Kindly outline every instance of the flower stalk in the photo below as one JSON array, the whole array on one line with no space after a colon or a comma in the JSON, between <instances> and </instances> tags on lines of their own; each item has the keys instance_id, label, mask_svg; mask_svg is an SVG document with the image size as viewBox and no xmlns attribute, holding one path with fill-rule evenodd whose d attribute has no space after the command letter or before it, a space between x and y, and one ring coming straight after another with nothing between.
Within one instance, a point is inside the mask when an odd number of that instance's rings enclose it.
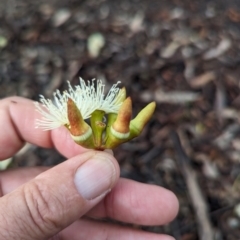
<instances>
[{"instance_id":1,"label":"flower stalk","mask_svg":"<svg viewBox=\"0 0 240 240\"><path fill-rule=\"evenodd\" d=\"M103 141L102 142L103 137L103 133L106 128L106 124L103 121L104 113L105 115L104 111L99 110L95 110L97 111L94 111L90 119L91 125L93 131L94 139L95 149L102 149Z\"/></svg>"}]
</instances>

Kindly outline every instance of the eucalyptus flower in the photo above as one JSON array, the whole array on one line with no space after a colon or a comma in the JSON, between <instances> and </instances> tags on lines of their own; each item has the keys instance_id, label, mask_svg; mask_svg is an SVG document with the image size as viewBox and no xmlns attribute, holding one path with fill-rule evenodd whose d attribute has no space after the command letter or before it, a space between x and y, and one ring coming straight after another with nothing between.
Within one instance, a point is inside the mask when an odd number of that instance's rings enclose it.
<instances>
[{"instance_id":1,"label":"eucalyptus flower","mask_svg":"<svg viewBox=\"0 0 240 240\"><path fill-rule=\"evenodd\" d=\"M137 136L141 133L145 125L151 117L155 108L155 102L153 102L148 105L139 113L135 119L131 120L132 112L132 103L130 97L126 98L126 88L119 89L118 85L120 81L113 85L107 94L104 94L105 86L101 80L94 80L86 82L80 78L80 83L73 88L68 81L68 89L62 93L58 90L53 93L53 100L47 99L44 96L40 95L40 103L36 103L37 111L41 113L42 118L36 120L36 127L45 130L51 130L64 125L69 131L71 136L76 143L87 148L103 150L107 148L113 148L124 142L128 141ZM90 121L84 121L88 119Z\"/></svg>"}]
</instances>

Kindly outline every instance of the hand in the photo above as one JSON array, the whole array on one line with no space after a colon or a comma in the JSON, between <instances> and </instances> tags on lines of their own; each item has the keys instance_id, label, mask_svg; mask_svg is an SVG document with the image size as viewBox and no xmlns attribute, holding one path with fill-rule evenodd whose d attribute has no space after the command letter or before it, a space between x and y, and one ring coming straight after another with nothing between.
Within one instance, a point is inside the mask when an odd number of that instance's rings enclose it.
<instances>
[{"instance_id":1,"label":"hand","mask_svg":"<svg viewBox=\"0 0 240 240\"><path fill-rule=\"evenodd\" d=\"M44 131L35 128L35 119L40 117L34 106L32 101L18 97L12 97L0 101L0 161L13 156L27 142L46 148L54 147L69 160L51 168L38 167L32 168L22 168L0 172L0 224L1 228L0 239L51 239L63 239L79 240L110 239L114 240L133 239L169 240L174 238L168 236L145 232L127 227L101 222L96 219L109 218L123 222L142 225L160 225L169 222L176 216L178 209L178 201L173 193L161 187L148 185L125 179L119 179L119 165L112 155L108 153L84 149L73 142L69 134L65 128L61 128L51 131Z\"/></svg>"}]
</instances>

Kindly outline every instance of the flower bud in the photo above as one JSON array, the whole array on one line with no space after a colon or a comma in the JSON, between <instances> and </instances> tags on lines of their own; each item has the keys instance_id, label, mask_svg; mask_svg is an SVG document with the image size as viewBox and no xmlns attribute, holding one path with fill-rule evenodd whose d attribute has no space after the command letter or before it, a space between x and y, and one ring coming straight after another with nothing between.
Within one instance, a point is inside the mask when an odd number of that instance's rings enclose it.
<instances>
[{"instance_id":1,"label":"flower bud","mask_svg":"<svg viewBox=\"0 0 240 240\"><path fill-rule=\"evenodd\" d=\"M108 133L106 143L106 147L109 148L113 148L127 140L130 134L130 131L129 126L131 118L132 112L132 102L130 97L128 97L122 104L119 111L115 121L114 122L110 128L110 132L109 130Z\"/></svg>"},{"instance_id":2,"label":"flower bud","mask_svg":"<svg viewBox=\"0 0 240 240\"><path fill-rule=\"evenodd\" d=\"M120 137L122 133L123 134L122 136L127 136L125 135L129 134L129 124L131 119L132 113L132 102L130 97L129 97L126 99L125 100L120 108L116 119L112 126L112 131L117 133L116 134L118 135L119 132L120 136L119 134ZM127 137L123 137L125 138Z\"/></svg>"},{"instance_id":3,"label":"flower bud","mask_svg":"<svg viewBox=\"0 0 240 240\"><path fill-rule=\"evenodd\" d=\"M88 148L92 148L93 144L92 139L92 130L90 126L84 121L80 111L79 110L74 102L70 97L67 102L67 113L69 122L69 126L67 126L67 127L71 134L71 136L75 142L83 146Z\"/></svg>"},{"instance_id":4,"label":"flower bud","mask_svg":"<svg viewBox=\"0 0 240 240\"><path fill-rule=\"evenodd\" d=\"M142 131L147 122L149 121L153 114L156 107L156 103L154 102L150 102L146 107L142 109L139 113L130 123L130 136L129 140L138 136Z\"/></svg>"}]
</instances>

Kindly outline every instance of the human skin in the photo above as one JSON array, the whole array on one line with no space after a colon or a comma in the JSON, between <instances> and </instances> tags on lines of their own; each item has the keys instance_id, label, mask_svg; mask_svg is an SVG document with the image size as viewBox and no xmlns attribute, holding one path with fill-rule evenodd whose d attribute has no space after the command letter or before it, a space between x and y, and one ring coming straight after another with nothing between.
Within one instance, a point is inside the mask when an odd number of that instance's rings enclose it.
<instances>
[{"instance_id":1,"label":"human skin","mask_svg":"<svg viewBox=\"0 0 240 240\"><path fill-rule=\"evenodd\" d=\"M50 131L44 131L35 128L35 120L40 117L32 101L17 96L0 100L0 161L12 156L20 150L26 142L45 148L55 148L68 160L52 168L40 167L24 168L2 171L0 175L0 224L1 228L0 239L65 239L78 240L85 239L138 240L147 239L169 240L174 238L163 234L150 233L128 227L103 222L101 219L108 218L126 223L148 226L165 224L173 220L178 211L178 201L175 195L168 190L158 186L145 184L126 179L119 178L119 166L117 161L111 153L85 149L73 142L68 132L64 127Z\"/></svg>"}]
</instances>

